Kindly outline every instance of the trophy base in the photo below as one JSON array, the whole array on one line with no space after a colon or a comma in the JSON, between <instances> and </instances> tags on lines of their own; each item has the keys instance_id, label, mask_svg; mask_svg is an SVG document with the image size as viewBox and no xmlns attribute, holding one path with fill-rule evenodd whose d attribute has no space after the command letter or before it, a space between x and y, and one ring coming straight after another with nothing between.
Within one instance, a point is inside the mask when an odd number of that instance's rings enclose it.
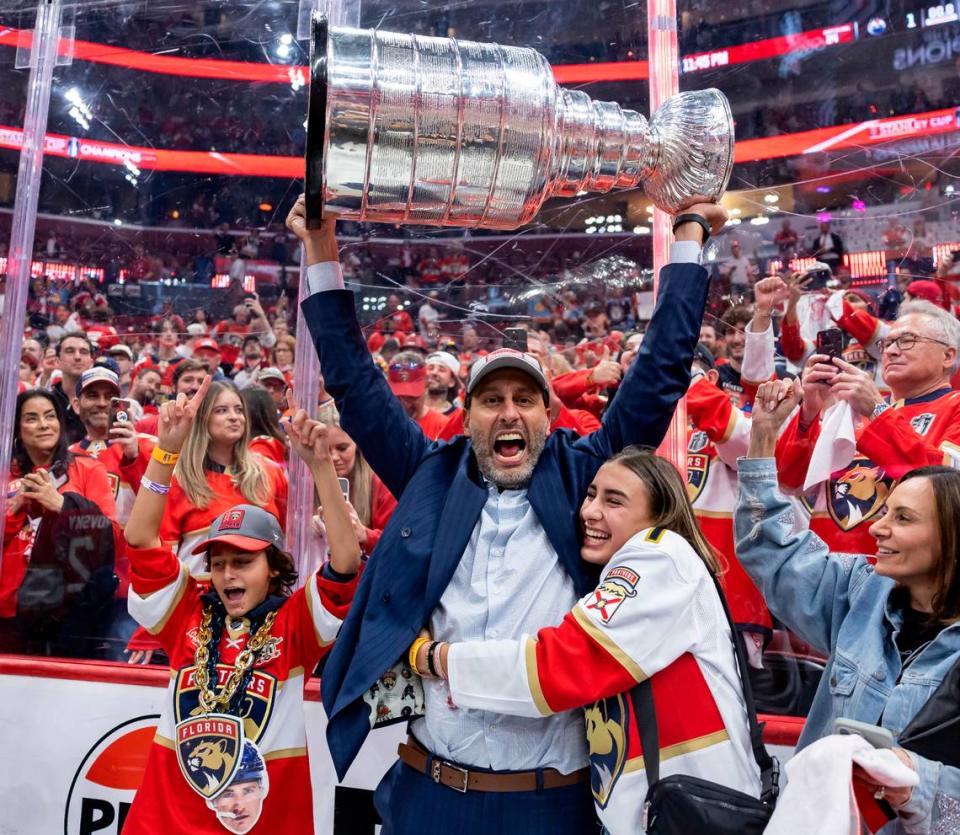
<instances>
[{"instance_id":1,"label":"trophy base","mask_svg":"<svg viewBox=\"0 0 960 835\"><path fill-rule=\"evenodd\" d=\"M324 159L325 136L327 128L327 64L329 27L327 16L314 15L312 22L310 55L309 62L310 82L308 98L308 116L305 155L305 192L307 227L313 229L319 226L324 214L326 183Z\"/></svg>"}]
</instances>

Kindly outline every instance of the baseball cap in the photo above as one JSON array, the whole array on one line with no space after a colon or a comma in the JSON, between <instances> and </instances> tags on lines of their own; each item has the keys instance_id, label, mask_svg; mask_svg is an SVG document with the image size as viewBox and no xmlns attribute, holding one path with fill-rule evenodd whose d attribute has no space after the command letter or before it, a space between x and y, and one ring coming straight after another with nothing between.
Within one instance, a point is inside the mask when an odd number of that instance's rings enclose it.
<instances>
[{"instance_id":1,"label":"baseball cap","mask_svg":"<svg viewBox=\"0 0 960 835\"><path fill-rule=\"evenodd\" d=\"M715 359L712 353L703 342L697 344L694 350L693 361L699 363L709 369L714 369L716 365Z\"/></svg>"},{"instance_id":2,"label":"baseball cap","mask_svg":"<svg viewBox=\"0 0 960 835\"><path fill-rule=\"evenodd\" d=\"M101 366L94 366L81 374L76 386L76 395L79 396L81 392L91 385L100 382L105 382L111 385L120 394L120 388L118 375L108 368Z\"/></svg>"},{"instance_id":3,"label":"baseball cap","mask_svg":"<svg viewBox=\"0 0 960 835\"><path fill-rule=\"evenodd\" d=\"M446 351L435 351L427 356L425 360L426 364L435 363L443 365L449 369L455 376L459 376L460 368L460 362L458 358Z\"/></svg>"},{"instance_id":4,"label":"baseball cap","mask_svg":"<svg viewBox=\"0 0 960 835\"><path fill-rule=\"evenodd\" d=\"M500 348L475 361L471 367L466 386L466 393L470 396L483 378L496 371L504 369L516 369L524 372L533 378L546 397L549 397L549 387L540 362L532 355L508 348Z\"/></svg>"},{"instance_id":5,"label":"baseball cap","mask_svg":"<svg viewBox=\"0 0 960 835\"><path fill-rule=\"evenodd\" d=\"M266 380L274 380L282 382L285 386L287 382L282 372L277 367L268 367L260 371L257 377L258 382L263 382Z\"/></svg>"},{"instance_id":6,"label":"baseball cap","mask_svg":"<svg viewBox=\"0 0 960 835\"><path fill-rule=\"evenodd\" d=\"M936 282L929 280L917 280L911 282L906 288L906 292L915 298L921 299L932 303L938 305L942 304L942 293L940 288Z\"/></svg>"},{"instance_id":7,"label":"baseball cap","mask_svg":"<svg viewBox=\"0 0 960 835\"><path fill-rule=\"evenodd\" d=\"M424 393L426 385L426 371L425 364L421 362L391 362L388 368L388 381L391 389L395 395L417 397Z\"/></svg>"},{"instance_id":8,"label":"baseball cap","mask_svg":"<svg viewBox=\"0 0 960 835\"><path fill-rule=\"evenodd\" d=\"M281 549L283 542L283 536L277 519L269 512L257 506L246 504L240 504L232 507L216 518L209 529L207 538L194 547L190 553L195 554L208 550L213 543L224 543L244 551L260 551L272 544Z\"/></svg>"},{"instance_id":9,"label":"baseball cap","mask_svg":"<svg viewBox=\"0 0 960 835\"><path fill-rule=\"evenodd\" d=\"M221 352L220 344L214 339L208 337L196 340L193 347L193 353L195 354L200 350L211 350L219 355Z\"/></svg>"},{"instance_id":10,"label":"baseball cap","mask_svg":"<svg viewBox=\"0 0 960 835\"><path fill-rule=\"evenodd\" d=\"M131 361L133 361L134 357L132 349L127 344L119 343L110 347L107 352L109 354L122 354Z\"/></svg>"}]
</instances>

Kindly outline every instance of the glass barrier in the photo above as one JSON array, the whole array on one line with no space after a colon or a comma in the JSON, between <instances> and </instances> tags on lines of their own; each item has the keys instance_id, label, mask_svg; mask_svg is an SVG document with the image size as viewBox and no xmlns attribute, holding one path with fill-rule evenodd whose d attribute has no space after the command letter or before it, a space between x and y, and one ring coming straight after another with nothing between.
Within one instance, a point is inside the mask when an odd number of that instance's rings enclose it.
<instances>
[{"instance_id":1,"label":"glass barrier","mask_svg":"<svg viewBox=\"0 0 960 835\"><path fill-rule=\"evenodd\" d=\"M309 71L305 3L79 3L61 20L63 40L49 90L48 122L19 376L23 387L54 393L23 400L15 422L3 564L2 647L4 651L166 663L127 613L129 570L122 533L157 431L157 406L178 392L195 393L205 372L231 379L243 391L246 427L274 488L268 508L297 529L300 576L324 558L326 543L305 470L293 468L276 420L295 405L323 405L329 397L302 355L313 350L295 315L301 291L300 248L283 223L302 186ZM677 16L680 91L721 89L735 120L736 163L724 203L730 220L703 253L712 281L701 338L707 350L704 369L747 416L753 391L743 372L746 327L754 312L756 282L771 275L806 282L771 311L777 334L791 303L804 313L803 327L765 366L781 376L796 374L818 332L833 326L827 298L889 321L912 280L926 281L912 295L953 304L953 252L960 249L954 197L960 94L952 52L960 23L941 6L872 14L834 4L757 2L739 7L681 0ZM393 364L425 365L425 397L408 408L435 435L460 431L463 376L472 361L502 344L509 328L519 327L554 379L556 428L594 429L637 349L654 307L653 205L641 188L550 199L532 222L515 231L343 222L338 226L343 272L372 354L387 374ZM560 85L650 116L647 18L644 4L608 2L391 2L339 3L339 19L385 30L533 47L546 56ZM741 622L756 644L757 689L762 709L803 714L825 660L777 623L745 585ZM735 569L731 526L736 479L724 436L688 398L689 446L686 467L691 497L714 547ZM17 62L22 35L34 26L33 11L0 12L0 61L9 80L0 90L0 274L5 271L29 68ZM892 482L887 473L873 470L853 501L849 479L836 475L796 499L797 516L849 551L871 548L867 530ZM362 463L342 464L363 545L370 551L389 516L390 496ZM203 489L167 514L163 535L184 558L216 514L198 500ZM22 495L24 478L41 463L50 466L54 492L44 513ZM841 337L848 360L873 373L877 346L852 341ZM85 373L97 364L110 374L78 390ZM207 474L242 465L207 459ZM35 426L57 426L37 446ZM113 423L125 414L136 435Z\"/></svg>"}]
</instances>

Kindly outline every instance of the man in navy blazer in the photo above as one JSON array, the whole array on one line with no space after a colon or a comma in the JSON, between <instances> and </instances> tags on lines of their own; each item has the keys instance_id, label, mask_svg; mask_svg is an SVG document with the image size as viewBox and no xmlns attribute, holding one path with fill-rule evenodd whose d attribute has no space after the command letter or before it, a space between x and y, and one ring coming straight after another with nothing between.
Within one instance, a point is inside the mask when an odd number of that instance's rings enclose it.
<instances>
[{"instance_id":1,"label":"man in navy blazer","mask_svg":"<svg viewBox=\"0 0 960 835\"><path fill-rule=\"evenodd\" d=\"M309 296L301 305L320 358L327 391L335 398L342 425L399 503L366 567L353 604L322 674L322 697L329 719L327 739L338 774L342 778L377 718L370 691L393 685L380 677L403 657L424 626L439 640L513 638L558 623L579 597L593 589L597 575L579 557L578 509L594 475L604 461L630 444L659 445L678 401L684 395L706 301L708 278L699 261L707 230L720 231L727 215L715 204L696 204L676 227L671 262L661 271L657 306L639 352L597 432L583 438L566 429L548 434L549 400L536 368L498 368L475 383L466 410L465 435L448 442L429 442L396 399L370 357L355 315L353 294L343 288L332 217L308 232L302 196L289 215L287 225L304 243ZM458 709L445 698L442 685L430 680L424 687L425 715L411 724L411 740L376 792L385 833L586 832L595 827L581 714L571 713L535 720Z\"/></svg>"}]
</instances>

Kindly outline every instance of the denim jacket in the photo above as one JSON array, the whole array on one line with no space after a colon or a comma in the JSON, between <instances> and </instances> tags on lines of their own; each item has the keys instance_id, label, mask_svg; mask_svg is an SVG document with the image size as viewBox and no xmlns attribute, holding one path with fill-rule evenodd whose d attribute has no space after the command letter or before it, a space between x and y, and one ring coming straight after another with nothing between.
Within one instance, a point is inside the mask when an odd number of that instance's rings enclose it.
<instances>
[{"instance_id":1,"label":"denim jacket","mask_svg":"<svg viewBox=\"0 0 960 835\"><path fill-rule=\"evenodd\" d=\"M739 497L734 518L737 556L762 593L770 610L803 639L830 655L797 748L833 732L833 721L840 716L883 726L897 739L960 657L960 623L945 628L903 671L895 640L902 623L902 612L889 600L895 582L876 574L864 556L830 553L825 543L808 529L795 533L793 509L778 489L775 459L740 459L739 464ZM895 820L883 828L881 833L960 833L960 770L910 753L921 781Z\"/></svg>"}]
</instances>

